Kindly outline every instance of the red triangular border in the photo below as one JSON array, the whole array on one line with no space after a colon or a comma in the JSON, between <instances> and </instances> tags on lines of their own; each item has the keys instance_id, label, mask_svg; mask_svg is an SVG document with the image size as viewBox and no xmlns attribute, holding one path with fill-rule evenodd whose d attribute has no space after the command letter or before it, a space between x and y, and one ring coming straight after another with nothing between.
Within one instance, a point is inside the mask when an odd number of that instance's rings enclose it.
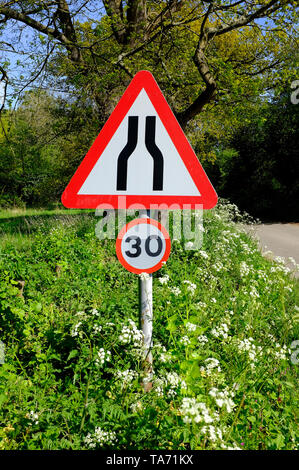
<instances>
[{"instance_id":1,"label":"red triangular border","mask_svg":"<svg viewBox=\"0 0 299 470\"><path fill-rule=\"evenodd\" d=\"M108 208L119 208L119 198L126 203L120 208L127 208L135 204L142 204L145 209L156 204L178 205L183 209L183 204L189 204L192 209L198 204L202 204L204 209L210 209L217 204L217 195L186 137L162 93L152 74L147 71L140 71L134 77L98 136L75 173L62 195L61 201L66 208L77 208L96 209L99 205L103 208L106 203ZM126 195L78 195L78 192L100 157L137 97L143 88L146 92L190 174L201 195L199 196Z\"/></svg>"}]
</instances>

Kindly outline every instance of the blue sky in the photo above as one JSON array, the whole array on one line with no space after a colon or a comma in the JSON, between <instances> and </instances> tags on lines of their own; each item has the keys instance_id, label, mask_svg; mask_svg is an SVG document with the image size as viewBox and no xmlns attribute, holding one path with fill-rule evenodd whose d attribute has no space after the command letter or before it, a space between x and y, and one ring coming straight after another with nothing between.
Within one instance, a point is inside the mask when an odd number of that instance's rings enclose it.
<instances>
[{"instance_id":1,"label":"blue sky","mask_svg":"<svg viewBox=\"0 0 299 470\"><path fill-rule=\"evenodd\" d=\"M0 36L0 63L5 65L10 82L7 88L7 100L11 100L11 105L15 106L17 103L15 96L15 92L21 90L30 79L32 74L36 74L40 68L36 64L36 59L40 59L41 66L43 61L44 55L34 47L34 43L39 33L32 30L29 26L22 25L22 35L19 35L17 28L14 28L14 23L10 20ZM95 18L100 19L103 14L103 4L101 0L89 1L89 6L94 9L88 12L88 17L83 10L75 17L80 21L84 21ZM33 83L28 85L27 89L40 87L43 86L44 73ZM86 2L79 1L70 6L74 12L77 6ZM0 107L3 94L3 85L0 81ZM37 67L33 69L33 62L30 57L34 52L34 66ZM15 50L14 52L7 44L12 44ZM55 93L55 88L49 90ZM44 83L45 88L50 88ZM37 46L41 47L40 42Z\"/></svg>"}]
</instances>

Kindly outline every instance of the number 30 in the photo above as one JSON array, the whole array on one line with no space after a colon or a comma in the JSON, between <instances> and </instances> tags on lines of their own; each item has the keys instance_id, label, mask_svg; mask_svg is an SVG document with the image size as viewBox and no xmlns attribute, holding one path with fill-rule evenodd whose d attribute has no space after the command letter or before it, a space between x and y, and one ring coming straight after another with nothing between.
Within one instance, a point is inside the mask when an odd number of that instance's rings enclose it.
<instances>
[{"instance_id":1,"label":"number 30","mask_svg":"<svg viewBox=\"0 0 299 470\"><path fill-rule=\"evenodd\" d=\"M161 237L157 235L149 235L145 241L145 250L147 255L151 257L154 257L159 256L162 251L163 245L163 243ZM130 236L126 238L125 242L129 243L131 240L135 241L135 244L132 244L131 249L135 250L135 252L131 252L130 250L126 251L125 253L128 257L133 258L140 256L142 250L141 247L141 241L140 237L136 236ZM151 246L151 241L153 240L157 240L157 249L156 251L152 251Z\"/></svg>"}]
</instances>

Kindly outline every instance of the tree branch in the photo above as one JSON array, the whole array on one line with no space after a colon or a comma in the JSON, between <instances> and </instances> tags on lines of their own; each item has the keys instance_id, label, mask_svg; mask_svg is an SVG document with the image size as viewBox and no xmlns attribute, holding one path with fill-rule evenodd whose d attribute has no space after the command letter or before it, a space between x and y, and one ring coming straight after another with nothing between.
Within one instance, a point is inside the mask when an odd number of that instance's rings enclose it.
<instances>
[{"instance_id":1,"label":"tree branch","mask_svg":"<svg viewBox=\"0 0 299 470\"><path fill-rule=\"evenodd\" d=\"M6 99L8 82L8 77L6 72L2 66L0 64L0 71L2 75L0 82L4 83L3 92L3 96L1 97L0 95L0 116L4 107Z\"/></svg>"},{"instance_id":2,"label":"tree branch","mask_svg":"<svg viewBox=\"0 0 299 470\"><path fill-rule=\"evenodd\" d=\"M202 111L203 107L215 98L217 91L217 83L209 67L205 53L208 46L214 37L225 34L231 31L247 25L257 19L266 16L280 8L283 3L279 0L270 0L263 6L227 24L222 24L216 27L205 27L210 15L214 12L214 2L212 1L209 6L202 22L200 36L193 59L202 79L205 84L205 88L190 106L189 106L183 111L176 113L178 119L183 128L184 128L189 121ZM231 7L239 4L241 2L235 2ZM224 9L224 7L219 7L218 9Z\"/></svg>"},{"instance_id":3,"label":"tree branch","mask_svg":"<svg viewBox=\"0 0 299 470\"><path fill-rule=\"evenodd\" d=\"M70 14L66 0L58 0L57 3L58 7L55 15L59 18L62 32L56 27L53 28L45 25L27 14L6 6L0 6L0 15L4 15L5 21L8 19L13 19L26 25L48 36L56 39L65 46L70 53L71 59L75 62L80 62L81 58L80 51L76 43L76 37Z\"/></svg>"},{"instance_id":4,"label":"tree branch","mask_svg":"<svg viewBox=\"0 0 299 470\"><path fill-rule=\"evenodd\" d=\"M270 9L272 13L278 9L282 6L280 0L271 0L263 6L253 12L247 14L242 16L238 19L226 25L220 25L217 27L213 27L207 28L207 33L210 38L224 34L231 31L247 25L256 19L262 18L268 14Z\"/></svg>"}]
</instances>

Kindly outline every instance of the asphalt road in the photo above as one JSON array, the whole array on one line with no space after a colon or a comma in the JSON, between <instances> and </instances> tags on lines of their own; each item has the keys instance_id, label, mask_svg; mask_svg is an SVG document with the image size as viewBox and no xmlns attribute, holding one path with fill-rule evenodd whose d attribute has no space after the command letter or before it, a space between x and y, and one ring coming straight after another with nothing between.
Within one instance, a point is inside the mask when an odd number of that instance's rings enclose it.
<instances>
[{"instance_id":1,"label":"asphalt road","mask_svg":"<svg viewBox=\"0 0 299 470\"><path fill-rule=\"evenodd\" d=\"M299 223L289 223L287 224L268 224L254 225L249 230L251 235L258 239L262 252L269 251L273 252L274 257L279 256L286 259L286 265L291 268L293 267L292 263L288 262L288 258L291 257L299 264ZM298 270L294 275L299 278L299 273Z\"/></svg>"}]
</instances>

